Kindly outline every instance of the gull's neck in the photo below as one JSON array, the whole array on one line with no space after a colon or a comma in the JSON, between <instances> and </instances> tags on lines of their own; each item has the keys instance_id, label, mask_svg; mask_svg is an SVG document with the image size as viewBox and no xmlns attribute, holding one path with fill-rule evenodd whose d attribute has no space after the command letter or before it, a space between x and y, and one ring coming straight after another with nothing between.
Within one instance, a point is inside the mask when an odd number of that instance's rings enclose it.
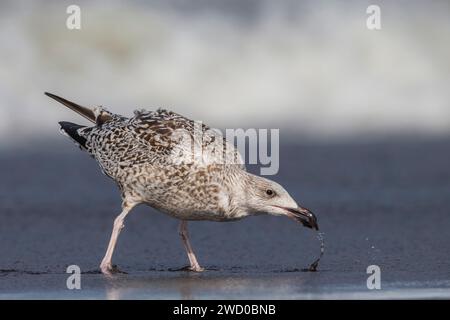
<instances>
[{"instance_id":1,"label":"gull's neck","mask_svg":"<svg viewBox=\"0 0 450 320\"><path fill-rule=\"evenodd\" d=\"M251 191L254 186L254 181L258 179L259 177L245 171L241 169L234 169L227 172L224 177L224 184L228 197L228 210L227 208L228 215L232 216L238 219L247 216L251 214L251 209L248 205L248 198L252 193Z\"/></svg>"}]
</instances>

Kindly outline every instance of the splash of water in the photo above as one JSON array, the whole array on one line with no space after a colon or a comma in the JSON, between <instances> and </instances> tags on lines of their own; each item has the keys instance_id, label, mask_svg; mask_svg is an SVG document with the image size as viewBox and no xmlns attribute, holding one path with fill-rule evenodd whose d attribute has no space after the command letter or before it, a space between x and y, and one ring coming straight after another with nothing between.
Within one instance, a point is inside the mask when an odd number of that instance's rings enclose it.
<instances>
[{"instance_id":1,"label":"splash of water","mask_svg":"<svg viewBox=\"0 0 450 320\"><path fill-rule=\"evenodd\" d=\"M320 261L324 254L325 249L324 238L324 233L322 232L317 232L317 239L319 240L320 244L320 254L318 258L312 263L310 264L309 268L305 269L305 271L314 272L316 272Z\"/></svg>"}]
</instances>

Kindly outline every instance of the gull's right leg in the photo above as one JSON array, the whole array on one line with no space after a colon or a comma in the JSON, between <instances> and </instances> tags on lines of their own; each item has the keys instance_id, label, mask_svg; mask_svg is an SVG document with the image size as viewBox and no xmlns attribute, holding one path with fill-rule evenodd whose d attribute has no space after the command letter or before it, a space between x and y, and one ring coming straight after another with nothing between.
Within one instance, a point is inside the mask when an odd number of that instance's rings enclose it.
<instances>
[{"instance_id":1,"label":"gull's right leg","mask_svg":"<svg viewBox=\"0 0 450 320\"><path fill-rule=\"evenodd\" d=\"M121 230L124 226L123 222L126 217L133 207L134 207L139 203L131 202L127 202L125 199L122 204L122 212L115 219L112 233L108 247L105 255L101 263L100 268L103 274L111 275L115 271L112 265L112 257L117 241L119 235Z\"/></svg>"}]
</instances>

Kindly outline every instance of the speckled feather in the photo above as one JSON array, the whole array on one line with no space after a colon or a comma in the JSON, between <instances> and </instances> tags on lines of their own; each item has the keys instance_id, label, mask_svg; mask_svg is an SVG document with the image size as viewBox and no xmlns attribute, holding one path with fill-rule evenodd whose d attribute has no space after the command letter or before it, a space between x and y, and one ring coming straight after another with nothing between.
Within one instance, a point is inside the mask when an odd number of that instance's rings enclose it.
<instances>
[{"instance_id":1,"label":"speckled feather","mask_svg":"<svg viewBox=\"0 0 450 320\"><path fill-rule=\"evenodd\" d=\"M145 203L181 220L208 220L223 221L239 219L249 215L260 214L270 214L278 216L289 216L307 226L317 228L315 216L307 209L299 208L296 202L282 186L271 180L246 172L242 158L234 146L226 141L221 134L200 123L173 112L161 109L154 111L137 110L131 118L112 113L101 107L87 108L50 93L46 94L94 123L94 126L87 127L68 122L60 122L62 132L67 135L96 159L104 173L116 181L122 191L123 203L123 218L136 204Z\"/></svg>"},{"instance_id":2,"label":"speckled feather","mask_svg":"<svg viewBox=\"0 0 450 320\"><path fill-rule=\"evenodd\" d=\"M87 140L84 147L98 162L103 172L117 183L121 190L124 198L128 201L143 202L175 217L186 220L233 220L241 217L232 207L229 196L227 181L239 175L245 168L241 157L235 147L206 125L202 125L200 135L194 133L195 122L176 113L162 109L155 111L137 110L131 119L111 113L99 107L95 110L96 118L96 125L91 127L83 127L77 130L78 134ZM195 157L192 141L203 150L202 157ZM236 161L231 164L224 164L224 156L230 156ZM186 132L192 140L184 139ZM224 149L226 154L221 153Z\"/></svg>"},{"instance_id":3,"label":"speckled feather","mask_svg":"<svg viewBox=\"0 0 450 320\"><path fill-rule=\"evenodd\" d=\"M238 151L217 132L202 124L188 119L176 113L162 109L148 112L144 110L135 111L134 116L129 118L114 114L101 107L87 108L50 93L46 94L94 123L94 126L87 127L68 122L60 122L62 132L96 159L104 173L113 179L122 191L122 211L115 219L109 244L100 266L102 273L109 275L116 271L112 264L112 257L120 231L124 226L124 219L134 206L144 203L181 220L179 229L190 263L190 270L199 272L203 270L198 263L189 240L187 229L187 220L201 220L230 221L257 214L270 214L278 216L287 216L308 227L318 229L316 217L308 209L300 207L284 188L275 182L246 172L244 164ZM318 259L313 265L317 267Z\"/></svg>"}]
</instances>

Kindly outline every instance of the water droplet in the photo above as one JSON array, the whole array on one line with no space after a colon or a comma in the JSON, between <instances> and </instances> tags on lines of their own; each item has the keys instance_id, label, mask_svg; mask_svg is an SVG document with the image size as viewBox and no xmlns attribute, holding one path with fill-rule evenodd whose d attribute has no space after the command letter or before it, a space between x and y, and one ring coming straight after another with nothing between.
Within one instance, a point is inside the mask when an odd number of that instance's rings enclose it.
<instances>
[{"instance_id":1,"label":"water droplet","mask_svg":"<svg viewBox=\"0 0 450 320\"><path fill-rule=\"evenodd\" d=\"M318 258L312 263L311 264L307 270L308 271L312 272L316 272L319 262L324 254L325 247L324 242L324 233L322 232L318 232L317 235L317 239L319 240L320 244L320 254Z\"/></svg>"}]
</instances>

